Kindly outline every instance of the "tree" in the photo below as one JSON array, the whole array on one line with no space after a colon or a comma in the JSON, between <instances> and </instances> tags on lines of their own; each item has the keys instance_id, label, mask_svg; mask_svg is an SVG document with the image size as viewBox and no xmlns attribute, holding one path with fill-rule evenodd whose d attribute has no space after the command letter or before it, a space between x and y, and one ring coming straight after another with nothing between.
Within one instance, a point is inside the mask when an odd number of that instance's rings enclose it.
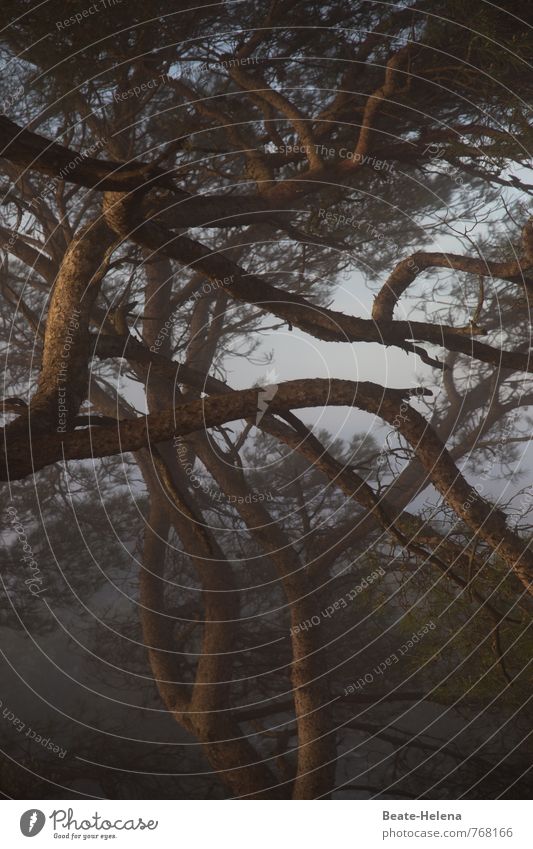
<instances>
[{"instance_id":1,"label":"tree","mask_svg":"<svg viewBox=\"0 0 533 849\"><path fill-rule=\"evenodd\" d=\"M533 86L525 58L532 39L515 3L502 10L483 2L475 12L449 0L393 7L364 3L279 2L172 8L158 2L148 17L143 3L101 3L68 17L62 3L48 3L46 19L29 4L7 3L4 52L14 80L6 85L0 131L4 166L2 279L5 412L0 469L11 498L8 576L17 575L18 524L44 541L53 516L97 516L99 502L118 517L127 563L139 569L127 590L135 600L150 670L165 710L200 748L224 793L245 798L323 798L335 792L373 793L382 780L401 796L439 791L452 771L460 793L496 795L518 788L527 753L521 734L527 688L527 646L533 559L526 525L530 496L517 494L514 463L529 426L533 225L527 214L529 126L526 102ZM480 706L496 691L502 698L486 710L500 728L516 713L511 762L494 778L499 752L477 731L467 758L455 740L445 746L401 726L405 710L426 702L463 715L466 729L479 722ZM370 352L390 367L401 361L403 385L309 373L283 381L271 373L265 338L289 353L345 349L362 370ZM51 489L52 515L21 519L31 486ZM93 547L107 563L115 522L98 517ZM99 643L98 656L130 659L122 635ZM316 411L341 408L343 437L322 428ZM371 314L365 317L353 290L365 275L372 292ZM242 390L231 385L230 369L250 374L259 369ZM363 754L340 757L355 735L363 735ZM131 624L132 609L105 615ZM493 481L508 495L498 500Z\"/></svg>"}]
</instances>

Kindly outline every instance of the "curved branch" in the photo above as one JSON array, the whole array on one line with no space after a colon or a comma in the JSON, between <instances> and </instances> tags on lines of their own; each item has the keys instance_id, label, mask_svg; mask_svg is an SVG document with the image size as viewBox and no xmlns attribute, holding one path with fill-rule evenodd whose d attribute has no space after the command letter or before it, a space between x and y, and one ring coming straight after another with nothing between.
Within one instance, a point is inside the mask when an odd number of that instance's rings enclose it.
<instances>
[{"instance_id":1,"label":"curved branch","mask_svg":"<svg viewBox=\"0 0 533 849\"><path fill-rule=\"evenodd\" d=\"M427 391L387 389L371 383L316 379L291 381L278 385L269 406L269 413L283 413L290 409L332 405L353 406L379 416L401 432L418 456L436 488L466 525L500 554L528 591L533 593L533 554L522 539L508 528L505 515L476 492L459 472L446 448L422 415L408 405L404 399L414 394L431 394ZM224 395L184 403L175 409L142 417L133 421L118 421L116 429L106 426L66 434L63 442L58 433L34 439L33 456L28 459L26 439L14 439L5 447L0 470L3 479L22 477L61 458L78 459L107 456L133 450L168 440L174 435L183 435L229 422L254 416L258 412L259 389L247 389Z\"/></svg>"},{"instance_id":2,"label":"curved branch","mask_svg":"<svg viewBox=\"0 0 533 849\"><path fill-rule=\"evenodd\" d=\"M502 262L490 261L484 258L476 258L436 252L417 252L398 263L374 300L372 316L376 321L392 321L394 309L400 297L422 272L433 267L447 268L483 276L490 276L518 283L524 286L533 294L533 280L524 279L524 272L533 268L533 251L530 245L533 238L533 219L529 219L523 230L522 239L524 251L522 259Z\"/></svg>"},{"instance_id":3,"label":"curved branch","mask_svg":"<svg viewBox=\"0 0 533 849\"><path fill-rule=\"evenodd\" d=\"M232 297L273 314L319 339L338 342L370 342L396 346L412 351L412 340L426 341L498 366L514 370L533 371L533 364L528 356L520 352L502 351L480 343L456 331L451 327L423 322L377 321L346 315L337 311L314 305L302 297L276 288L257 276L246 272L236 263L226 257L187 237L174 235L158 224L145 221L138 193L127 195L120 193L108 193L104 199L104 213L109 226L125 240L131 240L155 253L159 252L204 273L213 280L225 281L224 288Z\"/></svg>"},{"instance_id":4,"label":"curved branch","mask_svg":"<svg viewBox=\"0 0 533 849\"><path fill-rule=\"evenodd\" d=\"M385 79L383 85L369 96L364 108L362 123L353 159L349 161L356 165L368 151L369 147L371 134L377 114L383 103L387 99L398 90L398 74L401 66L408 57L411 49L411 43L402 48L388 60L385 70Z\"/></svg>"}]
</instances>

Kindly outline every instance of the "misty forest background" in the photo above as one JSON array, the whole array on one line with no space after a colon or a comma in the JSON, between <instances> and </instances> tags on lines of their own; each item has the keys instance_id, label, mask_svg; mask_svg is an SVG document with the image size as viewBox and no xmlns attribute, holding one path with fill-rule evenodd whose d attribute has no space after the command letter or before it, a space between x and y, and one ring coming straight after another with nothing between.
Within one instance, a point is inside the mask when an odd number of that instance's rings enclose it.
<instances>
[{"instance_id":1,"label":"misty forest background","mask_svg":"<svg viewBox=\"0 0 533 849\"><path fill-rule=\"evenodd\" d=\"M523 4L425 0L401 3L309 0L173 3L3 0L1 13L0 142L0 341L3 380L2 533L0 628L0 791L8 798L528 798L531 785L532 450L531 309L533 294L531 60L533 40ZM148 413L150 438L137 426Z\"/></svg>"}]
</instances>

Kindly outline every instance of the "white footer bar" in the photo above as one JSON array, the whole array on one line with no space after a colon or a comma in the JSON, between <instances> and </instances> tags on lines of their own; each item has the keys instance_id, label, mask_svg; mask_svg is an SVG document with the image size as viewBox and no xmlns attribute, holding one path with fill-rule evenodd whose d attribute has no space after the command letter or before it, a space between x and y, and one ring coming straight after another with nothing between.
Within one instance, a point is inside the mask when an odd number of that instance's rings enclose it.
<instances>
[{"instance_id":1,"label":"white footer bar","mask_svg":"<svg viewBox=\"0 0 533 849\"><path fill-rule=\"evenodd\" d=\"M507 849L533 849L531 806L527 801L343 801L335 802L245 801L239 802L217 801L100 800L85 801L10 801L3 801L0 811L2 826L2 845L10 848L22 846L47 847L68 844L127 847L189 847L201 849L319 849L367 849L408 846L413 849L456 847L503 847Z\"/></svg>"}]
</instances>

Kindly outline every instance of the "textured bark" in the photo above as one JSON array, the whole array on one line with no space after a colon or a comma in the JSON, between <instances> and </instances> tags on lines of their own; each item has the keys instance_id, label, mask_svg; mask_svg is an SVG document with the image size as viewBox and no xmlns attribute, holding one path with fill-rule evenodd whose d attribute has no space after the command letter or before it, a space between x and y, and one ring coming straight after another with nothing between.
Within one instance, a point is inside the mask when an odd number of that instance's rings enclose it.
<instances>
[{"instance_id":1,"label":"textured bark","mask_svg":"<svg viewBox=\"0 0 533 849\"><path fill-rule=\"evenodd\" d=\"M230 565L192 505L185 491L185 481L180 485L178 468L171 470L171 457L165 462L155 456L154 464L160 483L167 498L167 513L172 520L189 556L197 569L203 589L204 613L202 650L199 658L190 702L186 712L176 711L175 717L197 736L210 763L235 796L249 798L285 798L286 791L253 747L232 715L231 696L232 663L236 623L239 617L238 593L234 583Z\"/></svg>"},{"instance_id":2,"label":"textured bark","mask_svg":"<svg viewBox=\"0 0 533 849\"><path fill-rule=\"evenodd\" d=\"M522 539L508 529L504 514L478 495L459 472L444 445L423 417L402 401L411 390L386 390L374 384L345 381L301 380L280 384L269 408L270 413L284 412L294 408L321 405L338 405L355 406L377 415L397 427L413 448L437 489L468 526L502 555L528 591L532 593L533 569L533 554ZM44 443L38 440L34 446L34 458L40 457L43 466L58 459L62 452L67 459L94 456L103 456L144 447L148 444L165 441L175 434L185 434L231 421L254 416L257 410L258 390L242 390L231 394L186 403L175 410L119 423L120 433L115 435L114 429L104 426L97 428L94 434L81 433L67 434L64 442L49 438ZM23 477L31 466L24 455L24 443L10 454L10 472Z\"/></svg>"},{"instance_id":3,"label":"textured bark","mask_svg":"<svg viewBox=\"0 0 533 849\"><path fill-rule=\"evenodd\" d=\"M66 252L52 290L46 321L42 357L37 389L31 400L29 408L18 418L4 429L4 448L6 459L15 445L26 446L25 453L29 461L28 446L43 433L60 437L73 429L80 407L87 395L92 344L89 329L90 316L104 275L102 270L106 252L117 238L100 217L87 225L71 243ZM6 477L15 472L10 471L6 462Z\"/></svg>"},{"instance_id":4,"label":"textured bark","mask_svg":"<svg viewBox=\"0 0 533 849\"><path fill-rule=\"evenodd\" d=\"M180 404L177 408L135 419L118 421L114 426L103 426L85 431L76 431L64 434L51 433L45 438L37 434L32 441L33 458L27 457L27 442L23 437L8 444L9 472L13 480L61 459L82 459L95 456L101 457L141 448L169 440L174 436L182 435L243 418L255 417L258 407L258 389L254 388ZM290 381L280 385L269 406L270 412L275 413L303 407L322 405L357 406L365 410L367 402L374 407L381 397L390 397L399 407L403 398L418 390L386 390L376 384L338 380L314 380ZM8 478L5 448L0 457L0 480Z\"/></svg>"},{"instance_id":5,"label":"textured bark","mask_svg":"<svg viewBox=\"0 0 533 849\"><path fill-rule=\"evenodd\" d=\"M235 796L249 798L284 798L287 789L279 785L274 774L247 739L231 712L231 687L236 629L239 617L239 598L231 567L188 493L187 479L176 460L176 453L170 442L160 444L150 455L143 451L138 460L150 493L151 505L150 526L146 532L143 588L152 609L142 611L150 661L164 702L176 720L199 740L209 763ZM178 673L170 618L165 615L165 589L162 579L169 521L173 525L199 577L202 587L203 619L201 623L203 631L202 648L195 673L194 684L186 697L170 675ZM144 312L153 317L144 323L143 334L147 346L154 345L168 315L171 291L172 269L167 258L148 257ZM174 385L161 375L141 367L140 374L146 381L149 410L158 411L173 401ZM169 340L165 338L159 348L163 356L169 353ZM165 537L154 539L160 528Z\"/></svg>"},{"instance_id":6,"label":"textured bark","mask_svg":"<svg viewBox=\"0 0 533 849\"><path fill-rule=\"evenodd\" d=\"M235 506L248 528L275 565L287 600L291 621L292 670L291 679L294 692L294 707L298 736L297 769L293 793L294 799L311 799L326 796L333 790L336 760L336 743L331 701L323 671L323 659L318 630L299 630L298 625L318 613L316 597L313 592L313 586L306 573L306 564L301 562L289 539L261 503L245 501L250 489L240 472L218 458L202 435L195 435L192 440L195 450L223 491L236 496Z\"/></svg>"},{"instance_id":7,"label":"textured bark","mask_svg":"<svg viewBox=\"0 0 533 849\"><path fill-rule=\"evenodd\" d=\"M156 685L166 708L174 714L182 716L187 711L190 697L188 687L180 681L180 667L173 638L173 617L167 613L165 602L165 559L168 531L171 524L159 498L152 498L145 531L143 559L140 575L140 616L144 643L147 649L150 665ZM149 461L146 457L140 468L148 465Z\"/></svg>"},{"instance_id":8,"label":"textured bark","mask_svg":"<svg viewBox=\"0 0 533 849\"><path fill-rule=\"evenodd\" d=\"M401 219L406 212L406 241L413 239L417 205L426 225L442 200L453 203L463 173L488 186L487 206L499 213L476 220L481 205L471 204L475 238L505 210L514 223L516 190L532 191L514 175L528 147L526 110L512 101L512 74L501 65L500 83L482 72L491 33L502 31L501 54L512 49L519 80L528 91L523 33L493 10L479 18L474 40L457 3L452 16L435 21L427 3L394 11L330 4L321 9L321 27L306 26L306 4L257 4L238 13L219 6L199 8L188 0L167 19L154 19L141 31L122 20L117 39L85 43L77 25L58 38L82 39L72 56L105 68L105 92L99 91L99 74L48 109L30 81L46 64L46 49L38 38L15 62L23 83L4 106L82 150L74 150L0 116L0 150L9 183L5 201L12 230L0 227L5 252L14 256L1 280L9 314L4 326L13 381L39 379L28 409L20 398L5 398L4 413L20 417L4 428L0 454L0 479L17 480L57 462L103 458L132 451L150 497L140 578L140 620L149 663L164 708L185 732L232 797L322 799L335 788L336 722L403 749L402 738L376 715L374 725L348 715L362 706L424 699L418 689L360 692L352 697L328 690L346 664L332 657L332 646L347 620L325 623L317 577L340 589L353 547L373 532L365 554L391 564L395 574L361 600L361 608L402 579L389 609L420 599L419 612L449 599L442 633L458 641L443 661L445 667L462 646L454 622L481 634L487 614L495 621L494 651L506 683L519 686L521 647L506 670L502 655L519 643L514 631L499 637L501 621L521 627L533 593L533 552L499 509L480 496L455 465L471 448L473 461L498 447L480 442L509 405L515 411L530 400L509 372L533 373L525 330L533 285L533 224L524 227L518 259L502 262L420 250L397 263L375 299L371 321L322 306L339 274L356 264L381 267L399 230L397 249L403 257ZM416 392L342 380L295 380L268 387L266 410L263 387L236 391L214 377L236 338L240 354L282 323L322 342L389 345L441 369L447 408L440 394L426 419L408 401ZM429 321L396 321L393 314L400 298L423 272L433 268L500 279L491 292L496 306L487 326L494 331L497 315L512 351L478 341L484 296L482 284L474 318L462 329ZM356 408L388 422L402 437L399 449L389 448L390 470L375 475L382 482L403 463L390 486L372 485L329 453L292 410L331 406ZM282 653L287 669L274 662L236 705L247 674L254 678L256 657L268 665L268 640L256 640L250 622L240 630L240 597L233 557L248 556L248 545L275 568L292 626ZM259 428L308 460L313 505L294 479L289 492L299 510L285 521L252 498L239 453L246 448L261 403ZM431 483L465 525L447 538L404 509L418 492ZM204 521L209 514L171 437L186 445L192 470L196 457L232 502L220 511L221 536ZM123 297L110 320L98 290L111 263L114 281L131 274L123 292L138 292L145 277L144 304L130 335L131 305ZM177 540L195 579L191 614L174 602L170 546ZM330 484L350 498L337 513L353 520L331 530L324 518ZM334 218L344 241L312 232L325 212L349 205L361 212ZM95 361L123 360L127 382L106 393L103 380L122 369L118 361L93 374ZM148 415L139 415L129 401L132 373L145 387ZM19 18L7 37L12 51L35 26ZM465 358L472 360L475 387L461 395ZM233 56L228 53L226 13L233 29L243 24ZM443 63L441 46L460 28L457 51ZM513 187L512 202L493 200L490 191L499 185ZM449 582L435 590L425 569L438 568ZM326 493L316 498L314 469L326 476ZM481 117L471 117L468 97L475 88ZM326 47L324 68L312 65L315 47ZM19 286L27 270L33 291L19 299ZM485 645L472 646L485 678ZM433 160L442 161L448 174L432 179ZM445 350L444 364L417 342ZM33 331L36 337L39 361L27 358ZM142 85L158 70L165 88ZM393 788L408 759L392 764ZM58 78L50 90L66 91L62 63ZM80 407L89 400L105 414L97 417ZM158 33L177 34L159 51ZM512 298L521 339L513 340ZM275 230L284 232L292 244L275 244ZM518 619L497 610L522 605ZM178 637L175 625L180 615L190 622ZM188 238L190 228L204 228L205 238ZM360 647L363 660L372 657L373 643ZM410 568L417 562L424 571L411 582ZM408 163L408 173L394 172L393 162ZM439 698L455 697L439 680ZM416 668L424 688L429 665ZM388 775L385 758L371 767ZM368 627L380 626L381 604ZM234 440L234 421L247 425ZM491 237L503 238L503 218ZM502 450L503 475L512 466ZM490 568L477 579L480 559ZM40 321L43 294L50 298ZM378 638L386 646L392 627ZM279 479L290 468L279 461ZM172 362L175 349L186 361ZM254 636L245 646L240 633Z\"/></svg>"}]
</instances>

